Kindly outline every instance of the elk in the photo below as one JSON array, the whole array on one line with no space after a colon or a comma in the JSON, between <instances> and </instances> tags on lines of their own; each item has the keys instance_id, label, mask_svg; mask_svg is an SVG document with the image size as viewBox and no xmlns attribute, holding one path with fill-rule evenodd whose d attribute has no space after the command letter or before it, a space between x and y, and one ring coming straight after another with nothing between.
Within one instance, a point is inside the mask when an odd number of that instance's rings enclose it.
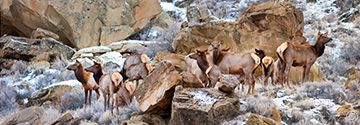
<instances>
[{"instance_id":1,"label":"elk","mask_svg":"<svg viewBox=\"0 0 360 125\"><path fill-rule=\"evenodd\" d=\"M214 65L217 65L223 73L228 74L239 74L240 76L239 81L242 81L247 78L250 84L249 85L248 94L252 93L253 95L254 91L255 83L254 73L257 67L259 66L260 62L260 58L254 53L248 53L240 54L228 52L224 52L219 50L221 44L223 44L223 41L219 43L218 41L212 41L214 42L209 42L213 49L213 61Z\"/></svg>"},{"instance_id":2,"label":"elk","mask_svg":"<svg viewBox=\"0 0 360 125\"><path fill-rule=\"evenodd\" d=\"M102 69L101 64L94 61L94 64L91 66L86 68L85 70L89 72L91 72L95 74L101 72L102 75L93 75L94 79L97 79L100 86L100 90L102 91L104 100L104 112L106 111L107 107L110 108L112 115L113 113L114 98L113 95L117 92L118 88L122 82L123 80L123 79L120 73L116 72L108 73L104 73L104 71ZM111 105L111 109L110 106L110 99L112 99Z\"/></svg>"},{"instance_id":3,"label":"elk","mask_svg":"<svg viewBox=\"0 0 360 125\"><path fill-rule=\"evenodd\" d=\"M207 55L205 54L207 50L201 51L200 50L196 50L197 53L192 53L188 54L185 58L185 62L187 67L187 71L195 75L199 78L201 82L205 83L205 87L207 87L209 81L208 80L208 75L207 77L206 71L209 67L213 65L212 60L212 55ZM228 49L222 49L221 51L227 52L231 48L226 48ZM205 57L200 58L200 55ZM215 83L217 81L216 79ZM212 81L214 81L213 79ZM190 57L191 56L193 57ZM205 67L206 66L208 67ZM215 68L216 70L216 67Z\"/></svg>"},{"instance_id":4,"label":"elk","mask_svg":"<svg viewBox=\"0 0 360 125\"><path fill-rule=\"evenodd\" d=\"M150 63L150 58L145 54L134 53L130 55L129 55L124 62L124 64L122 70L121 69L120 73L123 77L125 79L123 79L124 81L128 79L126 75L126 71L128 67L132 64L141 63Z\"/></svg>"},{"instance_id":5,"label":"elk","mask_svg":"<svg viewBox=\"0 0 360 125\"><path fill-rule=\"evenodd\" d=\"M132 82L128 81L119 86L118 90L116 94L116 109L118 114L119 110L119 106L124 107L126 105L130 105L131 101L132 102L134 95L135 90L136 88L134 84Z\"/></svg>"},{"instance_id":6,"label":"elk","mask_svg":"<svg viewBox=\"0 0 360 125\"><path fill-rule=\"evenodd\" d=\"M130 80L128 81L132 81L136 80L136 89L139 85L139 80L141 79L145 79L148 74L150 74L153 69L153 68L150 64L146 63L137 63L135 64L131 64L126 70L126 75L125 73L126 77Z\"/></svg>"},{"instance_id":7,"label":"elk","mask_svg":"<svg viewBox=\"0 0 360 125\"><path fill-rule=\"evenodd\" d=\"M318 57L320 57L324 52L325 48L325 44L333 40L332 39L332 38L327 37L328 32L324 34L320 33L320 31L319 31L315 45L305 44L299 45L288 42L283 43L278 47L276 51L278 55L281 62L281 67L282 67L281 71L281 75L285 75L283 77L284 79L280 82L284 82L286 81L288 88L289 86L288 76L291 66L292 66L296 67L301 66L303 67L303 71L302 84L306 77L306 81L308 81L310 69Z\"/></svg>"},{"instance_id":8,"label":"elk","mask_svg":"<svg viewBox=\"0 0 360 125\"><path fill-rule=\"evenodd\" d=\"M208 62L208 58L206 56L207 49L205 50L197 50L195 51L197 52L190 55L189 54L189 58L196 60L198 66L201 70L201 74L205 74L206 77L205 78L206 80L210 80L205 82L205 87L209 87L213 88L218 80L222 73L222 72L216 65L210 66Z\"/></svg>"},{"instance_id":9,"label":"elk","mask_svg":"<svg viewBox=\"0 0 360 125\"><path fill-rule=\"evenodd\" d=\"M91 100L92 90L95 90L97 97L98 100L100 95L98 89L99 89L99 85L97 84L95 80L92 76L93 73L85 71L83 66L82 63L77 60L76 61L74 64L68 66L67 69L75 72L75 75L78 81L81 82L82 85L85 91L85 107L86 109L87 97L89 92L89 102L88 100L90 107L91 105Z\"/></svg>"}]
</instances>

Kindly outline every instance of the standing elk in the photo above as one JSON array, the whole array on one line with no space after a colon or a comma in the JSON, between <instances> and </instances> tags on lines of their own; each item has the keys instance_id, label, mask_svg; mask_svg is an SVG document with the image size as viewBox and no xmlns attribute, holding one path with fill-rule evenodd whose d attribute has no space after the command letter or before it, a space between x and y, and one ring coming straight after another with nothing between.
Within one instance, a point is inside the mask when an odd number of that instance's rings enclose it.
<instances>
[{"instance_id":1,"label":"standing elk","mask_svg":"<svg viewBox=\"0 0 360 125\"><path fill-rule=\"evenodd\" d=\"M280 72L281 64L279 60L278 58L278 60L274 62L274 59L272 57L268 56L266 56L263 50L259 49L255 49L255 54L259 56L261 60L260 62L260 66L261 66L264 79L264 85L267 86L268 82L268 78L270 77L272 81L272 85L275 86L277 82L278 84L280 81ZM282 87L284 86L281 83Z\"/></svg>"},{"instance_id":2,"label":"standing elk","mask_svg":"<svg viewBox=\"0 0 360 125\"><path fill-rule=\"evenodd\" d=\"M128 81L120 85L116 94L116 109L118 114L119 110L119 106L124 107L126 105L130 105L131 101L132 102L134 95L134 93L136 88L134 84L132 82Z\"/></svg>"},{"instance_id":3,"label":"standing elk","mask_svg":"<svg viewBox=\"0 0 360 125\"><path fill-rule=\"evenodd\" d=\"M134 53L130 55L129 55L124 62L124 64L122 70L121 69L120 73L123 77L123 81L124 81L128 79L126 75L126 71L130 65L138 63L150 63L150 58L145 54Z\"/></svg>"},{"instance_id":4,"label":"standing elk","mask_svg":"<svg viewBox=\"0 0 360 125\"><path fill-rule=\"evenodd\" d=\"M113 113L114 97L113 97L114 95L117 91L123 80L122 76L118 72L106 73L102 70L102 68L101 64L94 61L94 64L91 66L86 68L85 70L89 72L96 73L101 72L102 75L94 75L94 78L97 79L100 86L100 90L102 91L104 100L104 112L106 111L107 107L110 108L112 115ZM111 105L111 109L110 106L110 99L112 100Z\"/></svg>"},{"instance_id":5,"label":"standing elk","mask_svg":"<svg viewBox=\"0 0 360 125\"><path fill-rule=\"evenodd\" d=\"M249 85L248 94L252 93L253 94L254 93L255 83L254 73L257 67L258 67L260 63L260 59L256 54L252 53L237 54L237 53L226 52L220 51L220 45L224 43L223 42L213 41L214 42L209 42L213 49L213 61L214 65L217 65L220 69L222 71L226 74L243 74L241 75L240 76L239 81L243 81L243 79L248 79L248 80L250 84Z\"/></svg>"},{"instance_id":6,"label":"standing elk","mask_svg":"<svg viewBox=\"0 0 360 125\"><path fill-rule=\"evenodd\" d=\"M148 74L150 74L153 69L153 68L150 64L146 63L137 63L135 64L131 64L126 70L126 74L125 74L129 81L133 81L136 80L136 89L139 85L139 80L141 79L145 79Z\"/></svg>"},{"instance_id":7,"label":"standing elk","mask_svg":"<svg viewBox=\"0 0 360 125\"><path fill-rule=\"evenodd\" d=\"M208 84L210 84L208 80L208 77L206 73L207 68L208 68L213 65L215 65L211 62L213 62L212 58L213 58L211 54L206 55L206 53L207 49L202 56L205 56L202 58L197 58L201 56L195 56L196 54L200 54L198 50L195 51L198 53L191 53L186 56L184 60L187 67L187 71L192 74L193 74L198 77L201 82L204 83L206 88ZM222 49L221 51L227 52L231 48L226 48L228 49ZM193 57L191 58L190 56L192 55ZM212 79L212 81L216 83L216 81L213 81ZM205 65L208 66L208 67L205 67ZM199 62L200 61L202 62Z\"/></svg>"},{"instance_id":8,"label":"standing elk","mask_svg":"<svg viewBox=\"0 0 360 125\"><path fill-rule=\"evenodd\" d=\"M306 77L307 82L309 78L309 74L311 66L313 65L317 58L321 56L324 52L325 48L325 44L333 40L326 35L329 33L321 34L319 30L318 34L317 41L313 46L309 44L299 45L288 42L285 42L280 45L276 50L278 55L281 62L282 69L281 71L281 75L284 75L284 79L280 82L284 83L286 81L288 88L289 86L288 76L291 66L292 66L296 67L301 66L303 67L303 71L302 84Z\"/></svg>"},{"instance_id":9,"label":"standing elk","mask_svg":"<svg viewBox=\"0 0 360 125\"><path fill-rule=\"evenodd\" d=\"M91 100L92 90L95 90L97 97L98 100L100 95L98 90L99 88L99 86L95 80L93 76L93 73L85 71L83 65L77 59L76 62L73 64L68 66L67 69L75 72L75 75L78 81L81 82L82 85L85 91L85 107L86 109L87 97L89 92L89 102L88 100L90 107L91 105Z\"/></svg>"},{"instance_id":10,"label":"standing elk","mask_svg":"<svg viewBox=\"0 0 360 125\"><path fill-rule=\"evenodd\" d=\"M222 73L222 72L216 65L210 66L208 60L206 56L207 49L205 50L197 50L195 51L197 52L190 55L189 54L189 58L196 60L198 66L201 70L201 74L203 74L205 75L205 79L210 81L205 81L205 87L207 87L214 88L216 83L220 77Z\"/></svg>"}]
</instances>

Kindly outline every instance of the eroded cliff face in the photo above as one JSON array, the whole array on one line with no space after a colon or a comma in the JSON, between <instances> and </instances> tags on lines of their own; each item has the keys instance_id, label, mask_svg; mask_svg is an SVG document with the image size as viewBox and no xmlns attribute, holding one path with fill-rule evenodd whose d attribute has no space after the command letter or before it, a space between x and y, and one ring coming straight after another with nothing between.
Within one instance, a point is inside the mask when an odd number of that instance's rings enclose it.
<instances>
[{"instance_id":1,"label":"eroded cliff face","mask_svg":"<svg viewBox=\"0 0 360 125\"><path fill-rule=\"evenodd\" d=\"M144 28L148 23L162 11L159 2L156 0L121 0L117 1L111 0L75 1L66 0L1 0L1 37L5 34L9 35L13 35L26 37L30 37L32 32L38 28L42 28L53 32L59 35L62 42L73 47L80 48L102 45L107 45L113 42L125 39Z\"/></svg>"}]
</instances>

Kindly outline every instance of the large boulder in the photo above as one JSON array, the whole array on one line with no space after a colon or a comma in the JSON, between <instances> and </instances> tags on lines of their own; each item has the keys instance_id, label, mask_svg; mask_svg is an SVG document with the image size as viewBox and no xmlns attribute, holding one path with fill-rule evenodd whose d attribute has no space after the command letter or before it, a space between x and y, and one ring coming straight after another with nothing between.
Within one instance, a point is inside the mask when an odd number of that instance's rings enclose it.
<instances>
[{"instance_id":1,"label":"large boulder","mask_svg":"<svg viewBox=\"0 0 360 125\"><path fill-rule=\"evenodd\" d=\"M8 116L4 122L1 124L5 125L9 125L24 124L41 124L41 118L42 118L44 113L44 109L41 107L30 107L21 111Z\"/></svg>"},{"instance_id":2,"label":"large boulder","mask_svg":"<svg viewBox=\"0 0 360 125\"><path fill-rule=\"evenodd\" d=\"M182 86L185 88L204 88L204 84L201 81L197 76L186 71L182 71L180 75L182 76Z\"/></svg>"},{"instance_id":3,"label":"large boulder","mask_svg":"<svg viewBox=\"0 0 360 125\"><path fill-rule=\"evenodd\" d=\"M41 28L53 32L59 36L61 41L66 44L78 48L82 48L99 45L107 45L112 42L122 40L144 28L150 21L152 19L162 12L162 10L158 0L121 0L117 1L99 0L88 1L52 0L40 0L36 1L30 0L2 0L1 5L1 26L9 29L5 32L1 32L1 36L5 34L30 37L32 32L38 28Z\"/></svg>"},{"instance_id":4,"label":"large boulder","mask_svg":"<svg viewBox=\"0 0 360 125\"><path fill-rule=\"evenodd\" d=\"M277 59L276 49L282 42L289 41L298 44L306 43L306 39L303 35L304 21L303 13L292 4L288 2L284 2L272 1L274 2L254 3L250 4L244 15L240 16L236 21L223 20L209 19L212 21L203 20L191 22L177 34L172 43L171 50L176 53L186 55L198 49L207 49L211 52L213 48L209 46L207 41L219 41L224 40L224 45L221 45L222 49L226 48L230 48L230 52L240 53L249 52L254 52L254 48L259 48L265 51L265 54L274 58ZM319 67L315 65L311 68L309 81L319 81L324 79L324 76ZM297 83L301 81L301 78L303 67L292 67L289 78L290 81ZM200 11L194 11L194 13L187 12L188 19L193 20L200 17ZM261 68L257 68L255 75L257 77L262 76ZM192 11L195 9L188 9L188 11Z\"/></svg>"},{"instance_id":5,"label":"large boulder","mask_svg":"<svg viewBox=\"0 0 360 125\"><path fill-rule=\"evenodd\" d=\"M175 85L180 84L181 84L181 78L177 71L176 72L174 65L169 61L165 60L158 63L152 73L147 76L144 80L142 84L139 85L139 89L138 87L135 92L135 96L137 100L139 103L139 107L142 112L158 113L162 113L169 112L169 111L171 107L171 103L175 87Z\"/></svg>"},{"instance_id":6,"label":"large boulder","mask_svg":"<svg viewBox=\"0 0 360 125\"><path fill-rule=\"evenodd\" d=\"M304 43L306 40L303 35L303 29L304 25L302 12L289 2L266 2L264 3L254 3L250 4L246 13L234 21L215 20L192 24L180 31L174 39L172 43L172 51L183 54L187 54L192 52L199 48L208 48L209 46L206 40L215 40L219 41L224 40L224 48L230 47L230 51L235 52L244 52L258 48L264 49L267 55L276 56L275 50L282 42L289 41L296 43Z\"/></svg>"},{"instance_id":7,"label":"large boulder","mask_svg":"<svg viewBox=\"0 0 360 125\"><path fill-rule=\"evenodd\" d=\"M171 118L168 124L194 124L198 125L211 124L217 124L225 120L230 120L234 118L239 115L240 102L238 96L234 93L230 93L232 94L222 92L216 89L193 88L189 88L183 89L182 86L177 86L175 92L174 97L172 103L172 107Z\"/></svg>"},{"instance_id":8,"label":"large boulder","mask_svg":"<svg viewBox=\"0 0 360 125\"><path fill-rule=\"evenodd\" d=\"M180 54L171 53L165 52L159 52L157 53L156 54L156 55L154 59L154 61L158 63L159 62L164 61L162 60L167 60L171 61L171 63L175 66L176 70L180 72L185 71L186 71L186 65L184 60L185 56Z\"/></svg>"},{"instance_id":9,"label":"large boulder","mask_svg":"<svg viewBox=\"0 0 360 125\"><path fill-rule=\"evenodd\" d=\"M0 57L19 59L27 61L33 60L32 59L40 61L46 61L53 60L58 56L62 56L68 59L75 53L75 50L70 47L51 38L39 39L30 39L22 37L18 37L9 36L5 37L1 37L0 40ZM39 59L40 57L41 55L41 59Z\"/></svg>"}]
</instances>

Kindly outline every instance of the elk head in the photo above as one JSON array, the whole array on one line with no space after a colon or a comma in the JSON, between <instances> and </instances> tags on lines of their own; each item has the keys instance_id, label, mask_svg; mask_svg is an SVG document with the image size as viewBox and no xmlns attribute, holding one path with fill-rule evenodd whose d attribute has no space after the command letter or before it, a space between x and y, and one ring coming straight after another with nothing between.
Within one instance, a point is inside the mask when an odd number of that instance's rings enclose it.
<instances>
[{"instance_id":1,"label":"elk head","mask_svg":"<svg viewBox=\"0 0 360 125\"><path fill-rule=\"evenodd\" d=\"M190 55L188 56L192 59L198 60L197 59L205 55L205 59L206 57L206 53L208 49L204 49L206 50L196 50L196 53Z\"/></svg>"},{"instance_id":2,"label":"elk head","mask_svg":"<svg viewBox=\"0 0 360 125\"><path fill-rule=\"evenodd\" d=\"M333 40L332 39L332 38L327 37L328 33L327 31L325 34L320 33L320 30L318 33L318 37L317 41L323 44L325 44Z\"/></svg>"},{"instance_id":3,"label":"elk head","mask_svg":"<svg viewBox=\"0 0 360 125\"><path fill-rule=\"evenodd\" d=\"M264 58L266 56L263 50L255 48L255 54L260 57L260 59Z\"/></svg>"},{"instance_id":4,"label":"elk head","mask_svg":"<svg viewBox=\"0 0 360 125\"><path fill-rule=\"evenodd\" d=\"M85 71L89 72L93 72L94 73L98 71L99 71L103 70L101 68L101 64L94 61L93 60L94 64L92 66L85 68Z\"/></svg>"},{"instance_id":5,"label":"elk head","mask_svg":"<svg viewBox=\"0 0 360 125\"><path fill-rule=\"evenodd\" d=\"M211 42L210 41L208 42L210 46L211 45L213 48L213 50L218 50L220 48L220 44L221 46L224 42L224 40L220 41L222 42L215 41Z\"/></svg>"},{"instance_id":6,"label":"elk head","mask_svg":"<svg viewBox=\"0 0 360 125\"><path fill-rule=\"evenodd\" d=\"M77 60L76 61L74 64L68 66L67 69L70 70L75 70L79 68L82 64Z\"/></svg>"}]
</instances>

